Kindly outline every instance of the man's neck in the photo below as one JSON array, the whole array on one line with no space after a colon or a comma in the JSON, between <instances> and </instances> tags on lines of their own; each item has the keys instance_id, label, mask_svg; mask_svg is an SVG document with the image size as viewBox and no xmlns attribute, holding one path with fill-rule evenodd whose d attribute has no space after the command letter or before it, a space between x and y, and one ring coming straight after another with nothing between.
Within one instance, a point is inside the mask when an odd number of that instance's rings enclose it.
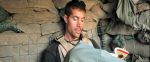
<instances>
[{"instance_id":1,"label":"man's neck","mask_svg":"<svg viewBox=\"0 0 150 62\"><path fill-rule=\"evenodd\" d=\"M75 37L68 33L65 33L64 38L66 41L71 41L69 42L79 39Z\"/></svg>"}]
</instances>

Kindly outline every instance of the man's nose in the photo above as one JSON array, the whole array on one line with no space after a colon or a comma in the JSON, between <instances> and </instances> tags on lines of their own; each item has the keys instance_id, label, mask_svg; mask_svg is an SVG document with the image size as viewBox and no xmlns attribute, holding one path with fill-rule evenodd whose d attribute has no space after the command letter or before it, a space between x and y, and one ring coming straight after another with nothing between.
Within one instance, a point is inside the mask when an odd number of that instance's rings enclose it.
<instances>
[{"instance_id":1,"label":"man's nose","mask_svg":"<svg viewBox=\"0 0 150 62\"><path fill-rule=\"evenodd\" d=\"M82 23L80 19L79 21L78 19L77 26L81 27Z\"/></svg>"}]
</instances>

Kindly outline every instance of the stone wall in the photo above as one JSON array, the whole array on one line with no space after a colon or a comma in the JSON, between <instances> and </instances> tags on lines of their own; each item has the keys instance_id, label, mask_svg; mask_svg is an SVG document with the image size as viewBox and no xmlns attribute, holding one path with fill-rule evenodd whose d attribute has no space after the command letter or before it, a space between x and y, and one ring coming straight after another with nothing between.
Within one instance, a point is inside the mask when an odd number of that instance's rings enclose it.
<instances>
[{"instance_id":1,"label":"stone wall","mask_svg":"<svg viewBox=\"0 0 150 62\"><path fill-rule=\"evenodd\" d=\"M71 0L0 0L0 6L1 6L10 14L9 19L5 20L17 25L17 28L24 32L25 33L16 33L12 31L7 31L0 33L0 62L37 62L39 61L40 53L45 49L48 44L48 40L50 36L57 36L61 34L64 25L62 24L61 17L63 14L63 10L62 10L67 2ZM100 45L99 38L97 35L97 31L96 27L99 20L100 19L107 18L107 16L106 14L101 7L102 7L102 5L101 1L97 0L83 0L86 4L87 10L86 19L85 23L84 30L87 30L88 37L92 38L98 41L96 42ZM105 8L108 9L110 8Z\"/></svg>"}]
</instances>

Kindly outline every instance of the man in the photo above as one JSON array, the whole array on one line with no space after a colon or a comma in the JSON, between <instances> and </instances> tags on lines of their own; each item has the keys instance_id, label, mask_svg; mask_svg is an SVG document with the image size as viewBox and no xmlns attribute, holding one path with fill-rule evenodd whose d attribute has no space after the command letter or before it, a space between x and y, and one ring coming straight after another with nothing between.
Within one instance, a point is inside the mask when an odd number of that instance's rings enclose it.
<instances>
[{"instance_id":1,"label":"man","mask_svg":"<svg viewBox=\"0 0 150 62\"><path fill-rule=\"evenodd\" d=\"M45 49L42 55L41 60L43 62L63 62L66 55L68 51L69 51L75 46L79 43L81 43L89 45L93 47L93 46L97 47L98 46L94 46L97 45L95 43L91 42L92 41L88 39L83 37L81 33L82 33L83 29L84 22L85 18L86 9L85 8L86 6L84 2L83 1L73 0L69 2L68 2L65 8L65 13L64 17L63 17L66 24L66 30L64 34L65 35L60 36L53 40L51 46L50 44L46 50ZM96 45L92 45L94 44L95 44Z\"/></svg>"}]
</instances>

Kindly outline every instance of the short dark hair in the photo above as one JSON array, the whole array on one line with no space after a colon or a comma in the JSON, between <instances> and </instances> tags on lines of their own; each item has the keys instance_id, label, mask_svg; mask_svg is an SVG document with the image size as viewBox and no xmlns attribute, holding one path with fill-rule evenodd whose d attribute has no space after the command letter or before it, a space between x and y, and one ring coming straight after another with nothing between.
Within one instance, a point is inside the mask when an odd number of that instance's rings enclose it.
<instances>
[{"instance_id":1,"label":"short dark hair","mask_svg":"<svg viewBox=\"0 0 150 62\"><path fill-rule=\"evenodd\" d=\"M72 12L71 10L74 9L79 9L84 11L85 13L86 11L86 6L84 2L83 1L73 0L71 1L66 4L64 13L68 16L70 16Z\"/></svg>"}]
</instances>

